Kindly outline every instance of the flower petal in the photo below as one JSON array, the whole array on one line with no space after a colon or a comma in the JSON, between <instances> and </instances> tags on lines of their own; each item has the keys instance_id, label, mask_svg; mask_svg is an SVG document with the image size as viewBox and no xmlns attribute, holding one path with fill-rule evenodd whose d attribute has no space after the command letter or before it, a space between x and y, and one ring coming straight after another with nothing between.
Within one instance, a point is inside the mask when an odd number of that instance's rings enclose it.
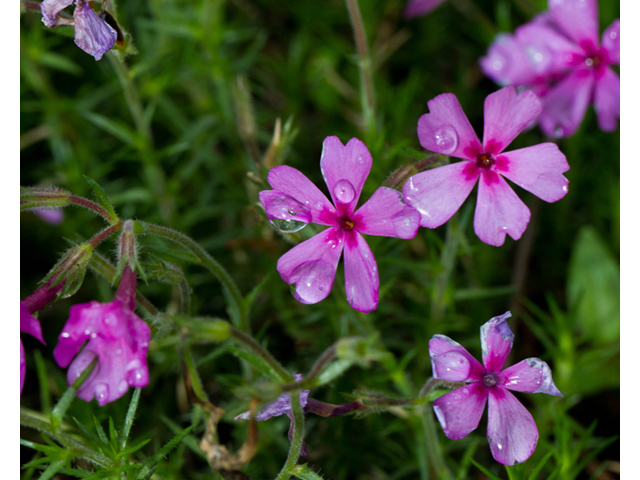
<instances>
[{"instance_id":1,"label":"flower petal","mask_svg":"<svg viewBox=\"0 0 640 480\"><path fill-rule=\"evenodd\" d=\"M487 437L490 443L490 449L495 460L506 465L512 465L523 462L529 458L535 450L538 438L538 431L532 415L528 411L516 398L512 393L500 387L489 389Z\"/></svg>"},{"instance_id":2,"label":"flower petal","mask_svg":"<svg viewBox=\"0 0 640 480\"><path fill-rule=\"evenodd\" d=\"M372 157L365 144L356 138L352 138L345 147L336 136L325 137L320 161L322 174L324 178L335 206L343 205L347 213L352 213L355 209L365 181L371 169L372 163Z\"/></svg>"},{"instance_id":3,"label":"flower petal","mask_svg":"<svg viewBox=\"0 0 640 480\"><path fill-rule=\"evenodd\" d=\"M403 195L405 203L417 209L421 216L420 223L422 227L435 228L443 224L458 210L473 188L478 178L477 169L470 170L468 166L473 166L473 162L463 161L421 172L409 178L403 188Z\"/></svg>"},{"instance_id":4,"label":"flower petal","mask_svg":"<svg viewBox=\"0 0 640 480\"><path fill-rule=\"evenodd\" d=\"M526 229L530 218L530 211L501 176L496 172L483 170L479 183L478 196L474 220L474 229L479 238L485 243L496 246L501 246L504 242L507 234L517 241Z\"/></svg>"},{"instance_id":5,"label":"flower petal","mask_svg":"<svg viewBox=\"0 0 640 480\"><path fill-rule=\"evenodd\" d=\"M405 18L411 18L427 14L433 10L438 6L446 0L409 0L407 4L403 13Z\"/></svg>"},{"instance_id":6,"label":"flower petal","mask_svg":"<svg viewBox=\"0 0 640 480\"><path fill-rule=\"evenodd\" d=\"M44 0L40 3L40 7L42 15L43 16L42 21L47 27L51 28L55 26L56 22L56 17L59 12L68 6L72 4L74 0Z\"/></svg>"},{"instance_id":7,"label":"flower petal","mask_svg":"<svg viewBox=\"0 0 640 480\"><path fill-rule=\"evenodd\" d=\"M329 228L291 249L278 260L277 269L284 281L289 284L295 284L295 290L294 297L303 304L314 304L326 298L332 289L337 267L344 245L344 240L335 228Z\"/></svg>"},{"instance_id":8,"label":"flower petal","mask_svg":"<svg viewBox=\"0 0 640 480\"><path fill-rule=\"evenodd\" d=\"M264 421L275 416L279 416L283 414L288 414L291 410L291 400L288 392L287 392L280 395L276 400L265 405L258 413L255 417L255 420L260 421ZM300 392L300 405L304 408L308 401L310 390L304 390ZM235 422L240 419L248 420L250 419L251 411L246 411L234 418ZM294 381L302 381L302 374L294 374Z\"/></svg>"},{"instance_id":9,"label":"flower petal","mask_svg":"<svg viewBox=\"0 0 640 480\"><path fill-rule=\"evenodd\" d=\"M555 396L562 396L561 392L558 390L553 381L551 371L547 363L537 358L528 358L502 371L498 375L501 381L501 386L510 390L529 393L544 393Z\"/></svg>"},{"instance_id":10,"label":"flower petal","mask_svg":"<svg viewBox=\"0 0 640 480\"><path fill-rule=\"evenodd\" d=\"M495 82L501 85L529 85L533 83L536 76L528 57L523 46L511 34L500 33L494 39L487 52L486 56L481 58L479 62L484 73Z\"/></svg>"},{"instance_id":11,"label":"flower petal","mask_svg":"<svg viewBox=\"0 0 640 480\"><path fill-rule=\"evenodd\" d=\"M543 100L543 110L539 118L540 126L544 133L551 137L564 137L572 135L581 123L591 99L594 86L594 77L588 69L577 69L547 93Z\"/></svg>"},{"instance_id":12,"label":"flower petal","mask_svg":"<svg viewBox=\"0 0 640 480\"><path fill-rule=\"evenodd\" d=\"M602 45L608 54L610 62L616 64L620 64L620 20L616 19L604 32L602 36Z\"/></svg>"},{"instance_id":13,"label":"flower petal","mask_svg":"<svg viewBox=\"0 0 640 480\"><path fill-rule=\"evenodd\" d=\"M480 143L456 96L448 92L437 96L428 102L429 113L420 117L417 130L420 143L425 149L459 158L470 159L475 159L475 155L481 148Z\"/></svg>"},{"instance_id":14,"label":"flower petal","mask_svg":"<svg viewBox=\"0 0 640 480\"><path fill-rule=\"evenodd\" d=\"M20 302L20 332L24 332L29 334L33 336L37 339L42 343L46 345L43 339L41 328L38 318L37 320L29 311L27 306L22 302Z\"/></svg>"},{"instance_id":15,"label":"flower petal","mask_svg":"<svg viewBox=\"0 0 640 480\"><path fill-rule=\"evenodd\" d=\"M511 313L507 311L504 315L494 317L484 324L481 328L481 335L480 333L483 361L483 363L487 371L496 373L501 370L511 350L514 336L509 327L506 320L511 317Z\"/></svg>"},{"instance_id":16,"label":"flower petal","mask_svg":"<svg viewBox=\"0 0 640 480\"><path fill-rule=\"evenodd\" d=\"M89 5L89 1L76 5L73 16L75 21L74 38L76 45L84 51L94 57L96 61L100 60L104 53L108 52L115 44L117 37L117 32L93 11Z\"/></svg>"},{"instance_id":17,"label":"flower petal","mask_svg":"<svg viewBox=\"0 0 640 480\"><path fill-rule=\"evenodd\" d=\"M609 132L617 130L618 124L618 119L620 116L620 79L616 73L610 68L606 68L600 77L595 81L594 103L594 107L596 111L598 123L601 130Z\"/></svg>"},{"instance_id":18,"label":"flower petal","mask_svg":"<svg viewBox=\"0 0 640 480\"><path fill-rule=\"evenodd\" d=\"M376 261L365 239L357 232L353 232L352 235L346 237L344 254L345 276L345 289L348 302L356 310L364 312L368 312L377 309L379 288L379 280Z\"/></svg>"},{"instance_id":19,"label":"flower petal","mask_svg":"<svg viewBox=\"0 0 640 480\"><path fill-rule=\"evenodd\" d=\"M337 213L334 207L324 194L304 175L298 170L288 166L284 165L272 168L268 174L268 182L272 188L276 191L287 195L306 207L311 212L312 218L312 222L324 225L334 225L335 223L333 219Z\"/></svg>"},{"instance_id":20,"label":"flower petal","mask_svg":"<svg viewBox=\"0 0 640 480\"><path fill-rule=\"evenodd\" d=\"M440 397L434 401L433 408L446 436L451 439L461 439L477 428L485 406L488 393L486 387L479 383L473 383L459 388Z\"/></svg>"},{"instance_id":21,"label":"flower petal","mask_svg":"<svg viewBox=\"0 0 640 480\"><path fill-rule=\"evenodd\" d=\"M542 105L536 94L529 90L518 94L514 86L507 86L487 96L484 105L484 128L483 141L484 151L496 154L502 152L527 125L538 117L542 110Z\"/></svg>"},{"instance_id":22,"label":"flower petal","mask_svg":"<svg viewBox=\"0 0 640 480\"><path fill-rule=\"evenodd\" d=\"M588 43L587 44L595 47L598 43L598 6L596 0L549 0L549 9L553 19L566 34L578 44Z\"/></svg>"},{"instance_id":23,"label":"flower petal","mask_svg":"<svg viewBox=\"0 0 640 480\"><path fill-rule=\"evenodd\" d=\"M564 197L568 191L568 181L562 174L570 169L565 156L555 143L544 143L504 153L499 156L496 165L496 171L521 187L548 202L554 202Z\"/></svg>"},{"instance_id":24,"label":"flower petal","mask_svg":"<svg viewBox=\"0 0 640 480\"><path fill-rule=\"evenodd\" d=\"M100 321L101 307L100 302L94 301L88 303L71 306L70 311L69 319L60 334L58 343L54 349L53 356L59 366L63 368L67 367L73 358L78 352L82 346L90 337L92 333L97 333L90 328L95 323Z\"/></svg>"},{"instance_id":25,"label":"flower petal","mask_svg":"<svg viewBox=\"0 0 640 480\"><path fill-rule=\"evenodd\" d=\"M465 382L478 381L482 380L485 373L484 367L462 346L448 337L443 335L438 334L433 336L429 343L429 352L432 364L433 378L449 381Z\"/></svg>"},{"instance_id":26,"label":"flower petal","mask_svg":"<svg viewBox=\"0 0 640 480\"><path fill-rule=\"evenodd\" d=\"M396 190L380 186L374 193L369 200L356 211L353 218L358 224L357 230L361 233L372 235L394 237L405 239L414 238L420 225L420 214L415 208L405 205L402 199L402 194Z\"/></svg>"},{"instance_id":27,"label":"flower petal","mask_svg":"<svg viewBox=\"0 0 640 480\"><path fill-rule=\"evenodd\" d=\"M25 354L22 342L20 339L20 393L22 393L24 382L26 371L26 361Z\"/></svg>"}]
</instances>

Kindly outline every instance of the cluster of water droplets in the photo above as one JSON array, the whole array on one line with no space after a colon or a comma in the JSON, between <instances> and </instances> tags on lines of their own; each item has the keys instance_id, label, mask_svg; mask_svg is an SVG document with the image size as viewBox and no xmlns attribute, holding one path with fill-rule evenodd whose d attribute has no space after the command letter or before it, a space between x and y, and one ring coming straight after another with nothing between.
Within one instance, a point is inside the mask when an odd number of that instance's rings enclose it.
<instances>
[{"instance_id":1,"label":"cluster of water droplets","mask_svg":"<svg viewBox=\"0 0 640 480\"><path fill-rule=\"evenodd\" d=\"M439 148L439 152L445 154L449 154L455 151L458 145L458 141L459 141L457 132L453 126L449 125L443 125L434 132L435 143Z\"/></svg>"}]
</instances>

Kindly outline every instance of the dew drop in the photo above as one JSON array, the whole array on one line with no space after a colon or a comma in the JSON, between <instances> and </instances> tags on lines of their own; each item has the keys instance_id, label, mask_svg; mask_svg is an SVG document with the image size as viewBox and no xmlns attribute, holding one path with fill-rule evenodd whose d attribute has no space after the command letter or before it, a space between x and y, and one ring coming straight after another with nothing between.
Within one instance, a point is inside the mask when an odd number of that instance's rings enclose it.
<instances>
[{"instance_id":1,"label":"dew drop","mask_svg":"<svg viewBox=\"0 0 640 480\"><path fill-rule=\"evenodd\" d=\"M109 395L109 387L105 384L100 384L96 385L95 390L94 389L96 398L100 404L105 403Z\"/></svg>"},{"instance_id":2,"label":"dew drop","mask_svg":"<svg viewBox=\"0 0 640 480\"><path fill-rule=\"evenodd\" d=\"M64 332L60 335L64 338L69 338L70 336L71 335L67 332Z\"/></svg>"},{"instance_id":3,"label":"dew drop","mask_svg":"<svg viewBox=\"0 0 640 480\"><path fill-rule=\"evenodd\" d=\"M334 186L333 193L335 198L337 202L345 204L350 203L355 197L355 190L352 184L348 180L342 179L337 182Z\"/></svg>"},{"instance_id":4,"label":"dew drop","mask_svg":"<svg viewBox=\"0 0 640 480\"><path fill-rule=\"evenodd\" d=\"M84 332L85 335L90 335L91 333L90 329L86 329Z\"/></svg>"},{"instance_id":5,"label":"dew drop","mask_svg":"<svg viewBox=\"0 0 640 480\"><path fill-rule=\"evenodd\" d=\"M594 62L592 58L586 58L585 61L586 66L588 67L592 67Z\"/></svg>"},{"instance_id":6,"label":"dew drop","mask_svg":"<svg viewBox=\"0 0 640 480\"><path fill-rule=\"evenodd\" d=\"M124 379L122 380L121 380L118 386L118 393L122 394L123 393L128 389L128 382Z\"/></svg>"},{"instance_id":7,"label":"dew drop","mask_svg":"<svg viewBox=\"0 0 640 480\"><path fill-rule=\"evenodd\" d=\"M562 127L556 127L554 131L554 135L557 137L559 137L563 136L564 131Z\"/></svg>"},{"instance_id":8,"label":"dew drop","mask_svg":"<svg viewBox=\"0 0 640 480\"><path fill-rule=\"evenodd\" d=\"M436 144L439 148L439 153L449 154L455 151L457 147L458 143L458 138L456 130L450 125L446 125L436 130L434 134Z\"/></svg>"},{"instance_id":9,"label":"dew drop","mask_svg":"<svg viewBox=\"0 0 640 480\"><path fill-rule=\"evenodd\" d=\"M568 192L568 187L567 185L563 185L562 189L564 193L565 192Z\"/></svg>"},{"instance_id":10,"label":"dew drop","mask_svg":"<svg viewBox=\"0 0 640 480\"><path fill-rule=\"evenodd\" d=\"M281 219L272 218L269 221L273 228L282 233L294 233L299 231L307 225L307 223L295 220Z\"/></svg>"},{"instance_id":11,"label":"dew drop","mask_svg":"<svg viewBox=\"0 0 640 480\"><path fill-rule=\"evenodd\" d=\"M357 156L356 160L358 164L364 164L365 160L364 156L362 155L358 155L360 156Z\"/></svg>"}]
</instances>

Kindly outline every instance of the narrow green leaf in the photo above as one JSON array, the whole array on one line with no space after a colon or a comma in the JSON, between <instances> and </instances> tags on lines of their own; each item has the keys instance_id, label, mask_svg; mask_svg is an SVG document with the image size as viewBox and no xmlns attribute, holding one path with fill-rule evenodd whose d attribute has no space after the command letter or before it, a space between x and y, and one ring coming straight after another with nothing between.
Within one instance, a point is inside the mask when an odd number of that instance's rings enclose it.
<instances>
[{"instance_id":1,"label":"narrow green leaf","mask_svg":"<svg viewBox=\"0 0 640 480\"><path fill-rule=\"evenodd\" d=\"M116 456L116 460L120 458L135 452L151 441L151 439L147 439L141 441L134 445L129 448L123 450L119 452Z\"/></svg>"},{"instance_id":2,"label":"narrow green leaf","mask_svg":"<svg viewBox=\"0 0 640 480\"><path fill-rule=\"evenodd\" d=\"M294 476L302 480L323 480L323 478L308 467L306 463L301 465L297 465L291 472Z\"/></svg>"},{"instance_id":3,"label":"narrow green leaf","mask_svg":"<svg viewBox=\"0 0 640 480\"><path fill-rule=\"evenodd\" d=\"M104 445L108 446L109 442L105 432L102 426L98 420L95 416L93 417L95 429Z\"/></svg>"},{"instance_id":4,"label":"narrow green leaf","mask_svg":"<svg viewBox=\"0 0 640 480\"><path fill-rule=\"evenodd\" d=\"M110 415L108 419L109 427L109 435L110 445L115 448L117 445L117 440L118 436L115 427L113 419Z\"/></svg>"},{"instance_id":5,"label":"narrow green leaf","mask_svg":"<svg viewBox=\"0 0 640 480\"><path fill-rule=\"evenodd\" d=\"M50 464L42 474L39 478L39 480L48 480L54 476L65 464L66 460L62 459L63 460L58 460Z\"/></svg>"},{"instance_id":6,"label":"narrow green leaf","mask_svg":"<svg viewBox=\"0 0 640 480\"><path fill-rule=\"evenodd\" d=\"M231 354L241 359L246 361L257 370L272 380L279 381L281 380L280 376L271 367L268 363L258 356L248 352L241 348L236 346L229 346L228 350L229 350Z\"/></svg>"},{"instance_id":7,"label":"narrow green leaf","mask_svg":"<svg viewBox=\"0 0 640 480\"><path fill-rule=\"evenodd\" d=\"M99 114L93 112L85 111L80 114L91 123L109 133L125 143L126 143L136 148L140 148L144 142L140 135L128 126L120 122L115 121Z\"/></svg>"},{"instance_id":8,"label":"narrow green leaf","mask_svg":"<svg viewBox=\"0 0 640 480\"><path fill-rule=\"evenodd\" d=\"M135 388L131 399L123 426L118 437L118 444L119 450L124 450L136 412L140 396L141 390L140 388Z\"/></svg>"},{"instance_id":9,"label":"narrow green leaf","mask_svg":"<svg viewBox=\"0 0 640 480\"><path fill-rule=\"evenodd\" d=\"M500 478L478 463L473 459L470 459L471 463L475 466L492 480L500 480Z\"/></svg>"},{"instance_id":10,"label":"narrow green leaf","mask_svg":"<svg viewBox=\"0 0 640 480\"><path fill-rule=\"evenodd\" d=\"M52 407L51 394L49 387L49 377L47 371L45 362L39 349L34 349L34 357L35 361L40 393L40 397L42 408L42 412L50 415Z\"/></svg>"},{"instance_id":11,"label":"narrow green leaf","mask_svg":"<svg viewBox=\"0 0 640 480\"><path fill-rule=\"evenodd\" d=\"M118 217L111 203L106 194L100 185L88 176L84 175L84 178L91 187L95 195L98 204L101 206L109 213L110 217L109 221L112 225L118 222Z\"/></svg>"},{"instance_id":12,"label":"narrow green leaf","mask_svg":"<svg viewBox=\"0 0 640 480\"><path fill-rule=\"evenodd\" d=\"M65 392L51 412L51 423L55 430L58 430L65 414L72 402L78 389L90 375L97 363L97 357L92 360L92 361L84 370L81 374Z\"/></svg>"},{"instance_id":13,"label":"narrow green leaf","mask_svg":"<svg viewBox=\"0 0 640 480\"><path fill-rule=\"evenodd\" d=\"M151 457L142 465L135 478L138 480L145 480L151 477L157 467L157 464L172 450L177 446L188 433L195 427L192 425L183 430L183 431L172 439L159 451Z\"/></svg>"},{"instance_id":14,"label":"narrow green leaf","mask_svg":"<svg viewBox=\"0 0 640 480\"><path fill-rule=\"evenodd\" d=\"M536 479L538 475L542 470L548 461L553 455L555 453L554 450L550 450L538 463L534 469L529 477L529 480L536 480Z\"/></svg>"}]
</instances>

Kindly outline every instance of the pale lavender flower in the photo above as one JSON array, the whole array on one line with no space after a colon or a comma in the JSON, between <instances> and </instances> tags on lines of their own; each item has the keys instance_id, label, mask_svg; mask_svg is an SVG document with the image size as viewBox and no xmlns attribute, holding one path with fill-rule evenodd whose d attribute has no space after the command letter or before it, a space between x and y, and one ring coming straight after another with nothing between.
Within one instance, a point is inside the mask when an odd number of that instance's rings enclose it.
<instances>
[{"instance_id":1,"label":"pale lavender flower","mask_svg":"<svg viewBox=\"0 0 640 480\"><path fill-rule=\"evenodd\" d=\"M403 13L406 18L410 18L424 15L432 11L438 6L446 0L408 0L407 4Z\"/></svg>"},{"instance_id":2,"label":"pale lavender flower","mask_svg":"<svg viewBox=\"0 0 640 480\"><path fill-rule=\"evenodd\" d=\"M97 356L98 362L93 371L77 392L77 396L89 402L95 397L101 406L120 398L127 390L129 386L141 388L147 385L149 378L146 358L150 335L149 326L134 313L135 303L136 273L126 264L119 287L112 302L102 303L96 301L72 306L70 310L70 316L59 337L59 342L54 351L54 357L59 366L63 368L68 366L67 379L69 386ZM79 350L86 341L84 348Z\"/></svg>"},{"instance_id":3,"label":"pale lavender flower","mask_svg":"<svg viewBox=\"0 0 640 480\"><path fill-rule=\"evenodd\" d=\"M599 127L604 131L612 131L617 128L620 111L620 78L609 65L620 64L620 21L616 20L606 29L600 42L598 36L598 8L596 0L549 0L549 12L537 17L531 22L518 28L513 36L501 33L489 48L487 56L479 60L485 74L501 85L510 84L520 87L531 88L542 98L543 106L539 121L542 130L549 136L562 137L572 135L579 126L589 105L593 103L597 116Z\"/></svg>"},{"instance_id":4,"label":"pale lavender flower","mask_svg":"<svg viewBox=\"0 0 640 480\"><path fill-rule=\"evenodd\" d=\"M105 15L98 16L95 11L91 8L88 1L80 0L75 0L75 8L73 15L74 20L70 21L59 17L58 14L61 10L70 5L74 0L44 0L41 4L41 11L43 16L42 21L47 27L52 28L62 24L75 24L74 39L77 46L87 53L93 56L96 60L100 60L104 54L113 47L117 39L117 32L105 21Z\"/></svg>"},{"instance_id":5,"label":"pale lavender flower","mask_svg":"<svg viewBox=\"0 0 640 480\"><path fill-rule=\"evenodd\" d=\"M555 143L545 143L508 152L502 152L523 129L539 115L542 107L536 95L531 90L518 94L512 85L486 96L483 143L480 142L454 94L441 94L428 102L429 113L422 116L418 123L418 135L421 144L425 149L467 160L421 172L409 178L403 189L405 202L420 211L422 227L434 228L443 225L458 209L478 182L478 196L474 220L474 231L483 242L496 246L502 245L507 234L515 240L519 239L527 227L531 212L507 183L503 176L547 202L556 202L568 193L568 181L562 174L570 169L566 159Z\"/></svg>"},{"instance_id":6,"label":"pale lavender flower","mask_svg":"<svg viewBox=\"0 0 640 480\"><path fill-rule=\"evenodd\" d=\"M406 239L415 237L419 224L419 213L403 203L401 194L395 190L384 187L378 188L365 204L355 211L365 181L371 169L372 158L366 146L356 138L351 139L345 147L336 136L325 138L320 162L322 173L334 204L298 170L287 166L272 167L268 175L268 181L273 190L259 192L260 200L271 223L281 230L295 231L310 222L330 227L292 249L278 260L277 269L284 281L295 286L295 298L304 304L314 304L326 298L332 289L338 263L344 249L345 275L345 288L348 301L354 309L365 312L375 310L378 302L379 280L376 261L362 234L396 237Z\"/></svg>"},{"instance_id":7,"label":"pale lavender flower","mask_svg":"<svg viewBox=\"0 0 640 480\"><path fill-rule=\"evenodd\" d=\"M436 335L428 342L434 378L454 382L467 382L468 384L442 396L434 401L433 408L446 436L451 439L459 439L476 430L488 399L488 424L487 433L493 458L506 466L524 462L531 456L537 445L538 431L533 417L509 390L530 393L544 393L556 396L563 396L553 382L550 367L539 358L529 358L503 370L503 366L511 350L514 336L505 320L512 315L508 312L501 316L494 317L481 327L481 339L483 366L460 344L443 335Z\"/></svg>"},{"instance_id":8,"label":"pale lavender flower","mask_svg":"<svg viewBox=\"0 0 640 480\"><path fill-rule=\"evenodd\" d=\"M37 215L37 216L43 220L43 221L52 225L58 225L63 222L64 217L64 213L62 209L42 208L37 208L32 211Z\"/></svg>"},{"instance_id":9,"label":"pale lavender flower","mask_svg":"<svg viewBox=\"0 0 640 480\"><path fill-rule=\"evenodd\" d=\"M280 395L276 400L265 405L254 417L256 421L264 421L276 416L286 414L292 420L288 434L290 440L292 439L293 431L293 417L289 392L287 392ZM310 390L304 390L300 392L300 406L304 409L307 404ZM251 415L251 411L247 411L233 418L236 421L240 419L249 420ZM308 456L308 450L306 445L303 441L300 454L303 456ZM302 374L294 374L293 376L295 381L302 381L303 377Z\"/></svg>"}]
</instances>

